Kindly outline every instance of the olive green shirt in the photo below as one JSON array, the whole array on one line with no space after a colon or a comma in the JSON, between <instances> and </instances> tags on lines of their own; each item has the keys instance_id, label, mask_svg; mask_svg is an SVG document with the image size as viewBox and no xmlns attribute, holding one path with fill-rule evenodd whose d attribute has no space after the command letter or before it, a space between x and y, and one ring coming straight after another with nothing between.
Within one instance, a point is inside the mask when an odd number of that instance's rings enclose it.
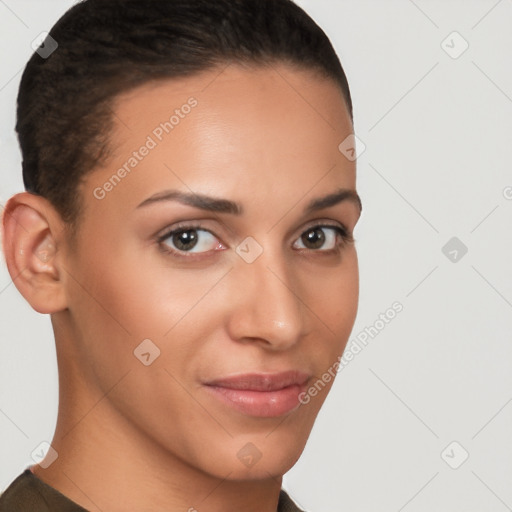
<instances>
[{"instance_id":1,"label":"olive green shirt","mask_svg":"<svg viewBox=\"0 0 512 512\"><path fill-rule=\"evenodd\" d=\"M84 508L74 502L49 485L44 482L35 475L27 468L24 472L15 479L0 496L0 512L88 512ZM296 506L285 491L281 489L279 499L277 512L304 512Z\"/></svg>"}]
</instances>

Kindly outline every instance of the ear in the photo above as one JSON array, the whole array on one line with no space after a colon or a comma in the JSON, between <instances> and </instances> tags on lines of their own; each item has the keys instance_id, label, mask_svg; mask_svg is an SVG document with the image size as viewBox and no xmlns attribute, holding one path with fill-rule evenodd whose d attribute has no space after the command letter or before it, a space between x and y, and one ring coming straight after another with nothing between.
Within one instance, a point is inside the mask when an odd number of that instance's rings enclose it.
<instances>
[{"instance_id":1,"label":"ear","mask_svg":"<svg viewBox=\"0 0 512 512\"><path fill-rule=\"evenodd\" d=\"M11 197L5 206L2 218L3 234L3 248L9 273L16 287L23 296L37 312L46 314L53 313L66 309L66 303L61 271L59 269L59 248L62 237L65 231L65 225L52 205L45 198L24 191Z\"/></svg>"}]
</instances>

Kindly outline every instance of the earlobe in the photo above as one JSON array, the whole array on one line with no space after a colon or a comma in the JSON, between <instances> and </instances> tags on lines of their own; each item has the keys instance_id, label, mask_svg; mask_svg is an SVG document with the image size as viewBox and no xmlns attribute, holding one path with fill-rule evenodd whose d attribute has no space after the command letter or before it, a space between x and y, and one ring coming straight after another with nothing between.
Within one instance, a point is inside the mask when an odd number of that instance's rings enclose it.
<instances>
[{"instance_id":1,"label":"earlobe","mask_svg":"<svg viewBox=\"0 0 512 512\"><path fill-rule=\"evenodd\" d=\"M5 207L3 215L3 246L7 267L13 282L19 291L36 311L47 314L58 312L66 308L65 296L61 272L59 270L59 256L57 238L62 232L62 225L57 214L54 209L44 198L24 192L11 197Z\"/></svg>"}]
</instances>

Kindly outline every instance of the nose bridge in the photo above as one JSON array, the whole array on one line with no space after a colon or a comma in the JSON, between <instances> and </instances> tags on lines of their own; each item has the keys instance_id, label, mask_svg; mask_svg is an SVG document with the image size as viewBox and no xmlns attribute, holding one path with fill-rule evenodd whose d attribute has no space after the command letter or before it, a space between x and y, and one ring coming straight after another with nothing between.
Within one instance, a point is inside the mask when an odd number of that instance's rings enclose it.
<instances>
[{"instance_id":1,"label":"nose bridge","mask_svg":"<svg viewBox=\"0 0 512 512\"><path fill-rule=\"evenodd\" d=\"M267 248L251 264L241 259L237 261L235 277L238 281L237 290L237 302L232 314L232 334L236 339L251 338L265 341L276 348L286 348L297 342L304 328L304 308L296 290L297 282L294 278L293 269L285 260L284 255L277 250L271 250Z\"/></svg>"}]
</instances>

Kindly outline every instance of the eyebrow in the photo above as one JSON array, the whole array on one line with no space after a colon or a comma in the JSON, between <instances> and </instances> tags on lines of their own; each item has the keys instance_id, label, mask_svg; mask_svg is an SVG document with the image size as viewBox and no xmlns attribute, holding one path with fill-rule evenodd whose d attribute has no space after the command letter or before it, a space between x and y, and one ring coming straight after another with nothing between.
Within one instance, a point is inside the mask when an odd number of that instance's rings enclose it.
<instances>
[{"instance_id":1,"label":"eyebrow","mask_svg":"<svg viewBox=\"0 0 512 512\"><path fill-rule=\"evenodd\" d=\"M200 209L212 212L239 215L243 215L243 205L230 200L213 197L197 193L188 193L177 190L166 190L158 193L151 196L140 203L137 208L148 206L163 201L175 201ZM348 201L354 203L358 208L360 213L362 210L362 203L360 197L355 190L343 188L341 188L333 193L311 200L305 208L304 213L309 214L315 211L331 207L342 202Z\"/></svg>"}]
</instances>

